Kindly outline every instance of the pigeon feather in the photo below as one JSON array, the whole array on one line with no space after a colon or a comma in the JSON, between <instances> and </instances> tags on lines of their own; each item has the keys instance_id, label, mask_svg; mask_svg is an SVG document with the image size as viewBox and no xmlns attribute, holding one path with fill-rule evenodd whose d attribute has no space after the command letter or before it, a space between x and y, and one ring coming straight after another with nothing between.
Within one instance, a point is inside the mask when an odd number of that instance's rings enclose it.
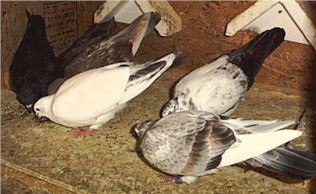
<instances>
[{"instance_id":1,"label":"pigeon feather","mask_svg":"<svg viewBox=\"0 0 316 194\"><path fill-rule=\"evenodd\" d=\"M283 174L297 179L308 179L314 177L316 174L316 154L313 153L300 151L284 147L279 147L259 156L254 157L251 159L244 162L251 165L255 167L263 168L269 171L274 172L279 174Z\"/></svg>"},{"instance_id":2,"label":"pigeon feather","mask_svg":"<svg viewBox=\"0 0 316 194\"><path fill-rule=\"evenodd\" d=\"M57 59L61 64L64 70L67 65L71 63L71 61L86 50L87 50L91 47L93 47L98 44L102 41L104 41L110 38L115 33L116 29L116 24L114 20L114 18L112 18L112 19L106 22L98 24L93 23L86 32L67 49L58 56Z\"/></svg>"}]
</instances>

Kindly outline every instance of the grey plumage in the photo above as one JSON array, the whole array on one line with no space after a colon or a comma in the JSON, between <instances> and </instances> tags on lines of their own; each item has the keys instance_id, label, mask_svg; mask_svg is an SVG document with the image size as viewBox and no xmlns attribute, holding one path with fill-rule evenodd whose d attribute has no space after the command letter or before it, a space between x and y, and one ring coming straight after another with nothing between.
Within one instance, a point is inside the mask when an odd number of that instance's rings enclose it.
<instances>
[{"instance_id":1,"label":"grey plumage","mask_svg":"<svg viewBox=\"0 0 316 194\"><path fill-rule=\"evenodd\" d=\"M279 147L266 153L257 156L246 161L245 163L255 167L262 168L266 169L266 170L294 178L299 179L307 179L312 177L316 175L316 156L314 153L301 151L284 147ZM240 131L236 130L237 134L247 133L247 134L267 132L268 131L275 131L281 128L287 127L295 122L288 122L272 121L269 123L265 121L263 123L259 121L255 120L240 120L230 119L229 127L235 127L234 122L235 120L237 124L243 123L244 126L248 126L246 131ZM263 124L260 126L258 125Z\"/></svg>"},{"instance_id":2,"label":"grey plumage","mask_svg":"<svg viewBox=\"0 0 316 194\"><path fill-rule=\"evenodd\" d=\"M149 12L142 15L133 21L130 25L113 36L109 38L105 38L91 45L80 53L73 57L71 61L65 66L64 73L64 77L55 81L55 82L51 84L49 90L49 94L54 94L57 90L60 85L66 80L80 73L93 69L105 66L116 63L123 62L127 62L132 60L136 53L144 37L153 30L156 25L160 20L160 13Z\"/></svg>"},{"instance_id":3,"label":"grey plumage","mask_svg":"<svg viewBox=\"0 0 316 194\"><path fill-rule=\"evenodd\" d=\"M280 147L259 156L253 158L245 162L255 167L263 168L269 171L288 176L298 179L308 179L314 177L316 174L316 155L313 153L305 152L292 149L284 147Z\"/></svg>"},{"instance_id":4,"label":"grey plumage","mask_svg":"<svg viewBox=\"0 0 316 194\"><path fill-rule=\"evenodd\" d=\"M216 172L217 169L239 163L258 156L300 136L301 132L294 130L279 130L296 122L292 121L248 121L232 119L222 120L217 116L211 113L200 111L183 111L168 115L157 121L146 121L135 126L135 130L140 138L140 148L146 160L152 165L158 169L168 174L176 176L178 175L185 176L180 179L189 184L194 181L197 177Z\"/></svg>"},{"instance_id":5,"label":"grey plumage","mask_svg":"<svg viewBox=\"0 0 316 194\"><path fill-rule=\"evenodd\" d=\"M69 65L73 59L74 59L83 52L91 47L93 47L98 44L102 41L104 41L108 39L115 33L116 29L116 24L113 17L108 21L103 23L97 24L92 24L86 32L68 48L57 57L58 62L60 63L63 69Z\"/></svg>"}]
</instances>

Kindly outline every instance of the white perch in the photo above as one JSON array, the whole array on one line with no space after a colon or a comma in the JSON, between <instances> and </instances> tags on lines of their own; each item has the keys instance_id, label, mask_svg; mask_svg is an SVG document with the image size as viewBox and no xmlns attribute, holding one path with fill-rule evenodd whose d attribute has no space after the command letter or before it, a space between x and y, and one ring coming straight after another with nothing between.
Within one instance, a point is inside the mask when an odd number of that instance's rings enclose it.
<instances>
[{"instance_id":1,"label":"white perch","mask_svg":"<svg viewBox=\"0 0 316 194\"><path fill-rule=\"evenodd\" d=\"M175 33L181 31L182 26L182 22L180 17L166 0L157 1L141 0L131 0L127 1L105 1L98 9L94 14L94 22L99 23L104 22L108 20L114 15L115 21L128 24L132 22L136 18L144 13L152 11L159 12L161 15L161 21L157 24L156 29L161 36L168 36Z\"/></svg>"},{"instance_id":2,"label":"white perch","mask_svg":"<svg viewBox=\"0 0 316 194\"><path fill-rule=\"evenodd\" d=\"M227 26L225 35L232 36L240 30L251 30L260 33L268 29L275 27L282 27L286 32L286 40L304 44L310 44L316 51L316 27L312 20L308 17L304 10L299 3L294 0L259 0L246 10L234 18L229 22Z\"/></svg>"}]
</instances>

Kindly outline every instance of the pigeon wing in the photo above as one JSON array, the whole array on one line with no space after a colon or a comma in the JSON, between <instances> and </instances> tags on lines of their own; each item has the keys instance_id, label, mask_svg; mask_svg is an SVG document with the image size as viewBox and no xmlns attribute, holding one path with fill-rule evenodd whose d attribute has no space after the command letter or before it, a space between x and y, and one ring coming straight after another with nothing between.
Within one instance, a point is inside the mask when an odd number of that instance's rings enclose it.
<instances>
[{"instance_id":1,"label":"pigeon wing","mask_svg":"<svg viewBox=\"0 0 316 194\"><path fill-rule=\"evenodd\" d=\"M175 89L175 95L183 93L181 94L187 95L191 102L197 109L214 113L218 115L222 115L229 116L237 106L237 105L241 98L247 90L247 78L240 68L231 64L227 60L228 56L225 55L211 63L201 67L195 70L180 80Z\"/></svg>"},{"instance_id":2,"label":"pigeon wing","mask_svg":"<svg viewBox=\"0 0 316 194\"><path fill-rule=\"evenodd\" d=\"M220 123L218 120L212 120L206 122L203 129L195 134L194 136L190 135L187 136L186 141L190 146L190 152L186 161L187 161L181 173L187 175L195 176L199 176L207 173L211 170L216 168L220 163L222 159L222 155L236 140L236 138L233 131Z\"/></svg>"},{"instance_id":3,"label":"pigeon wing","mask_svg":"<svg viewBox=\"0 0 316 194\"><path fill-rule=\"evenodd\" d=\"M124 65L114 68L105 67L92 70L79 74L66 81L57 92L52 107L53 114L57 117L73 122L83 122L87 120L95 119L99 116L104 114L116 106L125 91L127 82L129 78L130 70L127 65ZM117 64L112 66L118 66Z\"/></svg>"},{"instance_id":4,"label":"pigeon wing","mask_svg":"<svg viewBox=\"0 0 316 194\"><path fill-rule=\"evenodd\" d=\"M160 14L151 12L150 13L146 13L134 20L132 24L127 27L110 38L101 41L96 44L92 45L77 56L65 67L65 77L69 78L81 72L114 63L129 61L131 61L135 55L143 39L147 34L153 30L156 25L160 20Z\"/></svg>"},{"instance_id":5,"label":"pigeon wing","mask_svg":"<svg viewBox=\"0 0 316 194\"><path fill-rule=\"evenodd\" d=\"M210 169L215 168L220 162L222 153L235 142L235 137L233 131L221 125L215 120L206 120L208 113L199 111L185 111L177 113L171 114L159 120L155 124L144 136L141 146L142 151L146 159L157 168L169 174L178 175L187 175L198 176L204 173Z\"/></svg>"},{"instance_id":6,"label":"pigeon wing","mask_svg":"<svg viewBox=\"0 0 316 194\"><path fill-rule=\"evenodd\" d=\"M223 167L235 164L249 159L258 156L276 148L298 137L303 133L299 131L286 129L282 130L263 133L251 134L237 135L238 143L230 148L223 154L221 163L219 167Z\"/></svg>"}]
</instances>

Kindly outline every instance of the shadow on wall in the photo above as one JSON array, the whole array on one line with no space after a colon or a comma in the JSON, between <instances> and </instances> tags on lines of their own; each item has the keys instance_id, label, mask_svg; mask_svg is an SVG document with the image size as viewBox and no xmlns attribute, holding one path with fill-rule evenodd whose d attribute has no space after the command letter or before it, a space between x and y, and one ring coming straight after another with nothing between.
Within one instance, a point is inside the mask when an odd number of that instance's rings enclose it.
<instances>
[{"instance_id":1,"label":"shadow on wall","mask_svg":"<svg viewBox=\"0 0 316 194\"><path fill-rule=\"evenodd\" d=\"M313 151L315 154L316 152L316 53L314 53L314 57L312 62L311 73L312 73L311 80L309 89L310 95L310 106L312 113L312 122L311 132L312 136L310 140L312 145ZM316 194L316 177L315 177L311 180L310 193L314 194L314 193Z\"/></svg>"}]
</instances>

